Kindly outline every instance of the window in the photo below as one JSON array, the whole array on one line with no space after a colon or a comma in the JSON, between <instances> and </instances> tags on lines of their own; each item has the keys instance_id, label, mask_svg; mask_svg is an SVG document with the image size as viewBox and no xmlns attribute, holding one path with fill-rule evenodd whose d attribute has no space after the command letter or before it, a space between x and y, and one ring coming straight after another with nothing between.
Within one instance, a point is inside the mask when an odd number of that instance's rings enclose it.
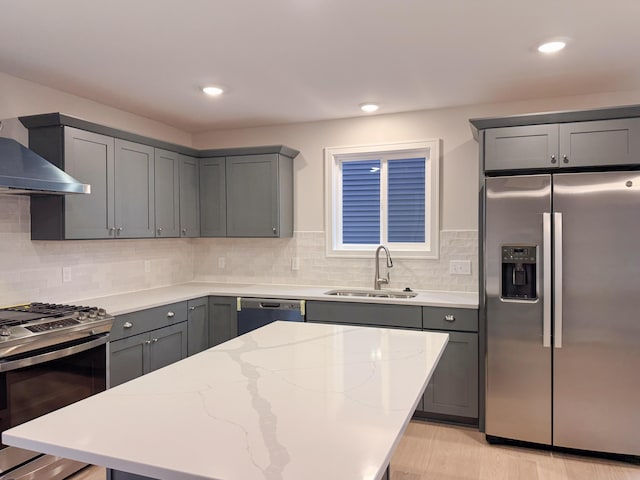
<instances>
[{"instance_id":1,"label":"window","mask_svg":"<svg viewBox=\"0 0 640 480\"><path fill-rule=\"evenodd\" d=\"M331 148L325 150L326 184L325 188L326 210L327 256L368 257L381 244L388 246L396 257L438 258L438 178L439 140L430 141L402 144Z\"/></svg>"}]
</instances>

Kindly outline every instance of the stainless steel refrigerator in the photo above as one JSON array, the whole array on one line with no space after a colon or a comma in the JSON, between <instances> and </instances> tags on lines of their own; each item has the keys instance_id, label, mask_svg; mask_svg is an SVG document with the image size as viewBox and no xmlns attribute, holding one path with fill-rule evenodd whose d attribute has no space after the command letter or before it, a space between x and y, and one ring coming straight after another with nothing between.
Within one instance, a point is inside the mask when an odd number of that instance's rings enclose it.
<instances>
[{"instance_id":1,"label":"stainless steel refrigerator","mask_svg":"<svg viewBox=\"0 0 640 480\"><path fill-rule=\"evenodd\" d=\"M487 333L485 433L489 436L584 450L640 456L640 171L546 174L485 178L484 277Z\"/></svg>"}]
</instances>

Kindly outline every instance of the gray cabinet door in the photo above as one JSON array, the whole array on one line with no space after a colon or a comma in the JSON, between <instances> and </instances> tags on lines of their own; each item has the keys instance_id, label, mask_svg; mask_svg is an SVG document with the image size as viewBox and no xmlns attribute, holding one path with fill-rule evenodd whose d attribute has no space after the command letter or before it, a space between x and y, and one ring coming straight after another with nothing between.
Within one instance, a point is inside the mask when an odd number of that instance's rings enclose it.
<instances>
[{"instance_id":1,"label":"gray cabinet door","mask_svg":"<svg viewBox=\"0 0 640 480\"><path fill-rule=\"evenodd\" d=\"M376 304L325 301L307 301L306 306L306 322L315 322L386 327L414 329L422 329L422 307L418 306L395 305L374 303Z\"/></svg>"},{"instance_id":2,"label":"gray cabinet door","mask_svg":"<svg viewBox=\"0 0 640 480\"><path fill-rule=\"evenodd\" d=\"M227 209L227 236L236 237L278 237L279 218L278 213L278 154L273 154L228 157L226 165Z\"/></svg>"},{"instance_id":3,"label":"gray cabinet door","mask_svg":"<svg viewBox=\"0 0 640 480\"><path fill-rule=\"evenodd\" d=\"M64 127L65 170L72 176L84 183L91 185L91 195L70 195L65 198L65 239L96 239L113 237L114 217L113 199L114 195L114 138L69 127Z\"/></svg>"},{"instance_id":4,"label":"gray cabinet door","mask_svg":"<svg viewBox=\"0 0 640 480\"><path fill-rule=\"evenodd\" d=\"M209 298L209 316L210 320L209 339L209 347L214 346L233 338L237 337L237 301L236 297L219 297L213 296Z\"/></svg>"},{"instance_id":5,"label":"gray cabinet door","mask_svg":"<svg viewBox=\"0 0 640 480\"><path fill-rule=\"evenodd\" d=\"M127 141L115 139L115 194L114 198L115 210L116 236L121 238L155 237L154 180L154 151L153 147Z\"/></svg>"},{"instance_id":6,"label":"gray cabinet door","mask_svg":"<svg viewBox=\"0 0 640 480\"><path fill-rule=\"evenodd\" d=\"M209 348L210 335L209 332L210 327L209 314L209 305L208 297L188 301L188 354L189 356Z\"/></svg>"},{"instance_id":7,"label":"gray cabinet door","mask_svg":"<svg viewBox=\"0 0 640 480\"><path fill-rule=\"evenodd\" d=\"M471 418L478 418L478 335L473 333L447 332L449 336L449 341L441 358L425 391L423 407L423 412Z\"/></svg>"},{"instance_id":8,"label":"gray cabinet door","mask_svg":"<svg viewBox=\"0 0 640 480\"><path fill-rule=\"evenodd\" d=\"M144 333L115 341L110 342L109 347L109 387L113 387L143 375L145 372L145 367L148 362L147 355L147 342L149 339L149 333Z\"/></svg>"},{"instance_id":9,"label":"gray cabinet door","mask_svg":"<svg viewBox=\"0 0 640 480\"><path fill-rule=\"evenodd\" d=\"M200 186L199 190L200 202L200 218L201 236L206 237L224 237L227 233L226 196L226 160L224 156L217 158L206 158L200 159Z\"/></svg>"},{"instance_id":10,"label":"gray cabinet door","mask_svg":"<svg viewBox=\"0 0 640 480\"><path fill-rule=\"evenodd\" d=\"M155 220L156 237L176 237L180 236L180 216L179 205L180 199L179 194L180 190L179 177L179 156L177 153L155 148L154 153L155 162L154 167Z\"/></svg>"},{"instance_id":11,"label":"gray cabinet door","mask_svg":"<svg viewBox=\"0 0 640 480\"><path fill-rule=\"evenodd\" d=\"M560 124L560 167L600 166L637 164L640 153L640 118L628 118L602 121L594 121Z\"/></svg>"},{"instance_id":12,"label":"gray cabinet door","mask_svg":"<svg viewBox=\"0 0 640 480\"><path fill-rule=\"evenodd\" d=\"M486 129L484 143L484 167L485 171L545 168L551 168L559 166L558 155L558 124L553 124L497 128Z\"/></svg>"},{"instance_id":13,"label":"gray cabinet door","mask_svg":"<svg viewBox=\"0 0 640 480\"><path fill-rule=\"evenodd\" d=\"M147 373L171 364L187 357L187 322L182 322L149 332L149 362L144 372Z\"/></svg>"},{"instance_id":14,"label":"gray cabinet door","mask_svg":"<svg viewBox=\"0 0 640 480\"><path fill-rule=\"evenodd\" d=\"M196 237L200 236L200 213L199 190L199 179L198 160L184 155L180 155L180 175L179 173L180 185L179 203L180 209L180 236L185 237Z\"/></svg>"}]
</instances>

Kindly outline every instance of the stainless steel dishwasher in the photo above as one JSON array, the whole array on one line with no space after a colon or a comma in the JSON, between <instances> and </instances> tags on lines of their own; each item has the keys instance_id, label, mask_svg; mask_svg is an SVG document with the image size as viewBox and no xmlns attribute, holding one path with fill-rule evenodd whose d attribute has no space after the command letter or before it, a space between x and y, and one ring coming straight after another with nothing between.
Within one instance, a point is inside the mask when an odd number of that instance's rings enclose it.
<instances>
[{"instance_id":1,"label":"stainless steel dishwasher","mask_svg":"<svg viewBox=\"0 0 640 480\"><path fill-rule=\"evenodd\" d=\"M277 320L304 322L305 308L305 300L299 300L272 299L264 298L245 298L237 297L237 306L238 336L246 333Z\"/></svg>"}]
</instances>

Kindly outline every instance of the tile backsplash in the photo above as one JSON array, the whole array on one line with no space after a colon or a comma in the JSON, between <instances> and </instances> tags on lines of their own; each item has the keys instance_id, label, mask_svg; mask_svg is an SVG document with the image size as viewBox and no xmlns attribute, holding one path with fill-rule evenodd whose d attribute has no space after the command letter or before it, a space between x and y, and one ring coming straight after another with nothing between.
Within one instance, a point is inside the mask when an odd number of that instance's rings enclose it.
<instances>
[{"instance_id":1,"label":"tile backsplash","mask_svg":"<svg viewBox=\"0 0 640 480\"><path fill-rule=\"evenodd\" d=\"M279 239L237 239L233 238L102 240L80 241L31 241L30 236L29 198L20 196L1 196L0 204L0 306L31 301L65 302L198 280L234 283L336 286L372 288L374 273L373 254L371 259L342 259L325 257L324 232L296 232L293 238ZM390 288L410 288L422 290L478 291L477 265L477 231L441 231L439 260L395 259L391 274ZM470 260L472 275L450 275L449 260ZM294 257L299 261L298 270L291 269ZM63 282L63 270L69 280Z\"/></svg>"},{"instance_id":2,"label":"tile backsplash","mask_svg":"<svg viewBox=\"0 0 640 480\"><path fill-rule=\"evenodd\" d=\"M195 279L206 281L225 281L237 283L289 284L373 288L375 266L373 252L370 259L332 258L325 256L325 232L296 232L293 238L279 239L259 239L205 238L195 239ZM478 254L478 231L461 230L457 231L441 231L440 244L440 258L436 260L393 258L394 265L390 272L391 281L388 288L401 289L405 287L421 290L439 290L476 292L478 288L477 262ZM453 275L449 273L449 260L471 260L471 275ZM298 270L292 270L293 258L297 258Z\"/></svg>"}]
</instances>

